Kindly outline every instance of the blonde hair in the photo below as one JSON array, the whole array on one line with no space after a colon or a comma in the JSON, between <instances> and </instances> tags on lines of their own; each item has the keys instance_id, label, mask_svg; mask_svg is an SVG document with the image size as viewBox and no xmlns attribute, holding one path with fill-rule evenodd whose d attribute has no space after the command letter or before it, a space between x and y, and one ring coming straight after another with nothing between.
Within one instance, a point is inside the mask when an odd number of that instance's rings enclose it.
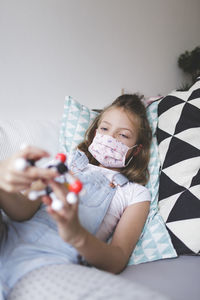
<instances>
[{"instance_id":1,"label":"blonde hair","mask_svg":"<svg viewBox=\"0 0 200 300\"><path fill-rule=\"evenodd\" d=\"M113 108L123 108L127 113L132 114L137 117L139 121L138 137L136 142L139 148L140 147L139 151L137 155L133 155L133 157L129 164L125 168L120 169L120 173L125 175L130 181L138 183L143 185L147 183L149 177L148 166L149 161L150 157L150 147L151 143L152 135L151 129L147 118L146 111L145 107L141 100L142 97L137 94L125 94L120 96L110 105L105 108L100 113L95 119L91 125L86 132L84 141L78 145L78 149L84 152L88 158L90 163L95 165L99 165L99 163L91 154L88 150L89 145L91 144L95 135L96 130L102 117L105 112ZM136 150L137 153L137 147Z\"/></svg>"}]
</instances>

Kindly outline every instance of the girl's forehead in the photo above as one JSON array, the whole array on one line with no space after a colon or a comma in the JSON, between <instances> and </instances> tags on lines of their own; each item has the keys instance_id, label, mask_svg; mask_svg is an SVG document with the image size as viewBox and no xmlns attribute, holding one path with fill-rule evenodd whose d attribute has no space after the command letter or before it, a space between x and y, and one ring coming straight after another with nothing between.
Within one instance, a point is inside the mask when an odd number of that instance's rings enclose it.
<instances>
[{"instance_id":1,"label":"girl's forehead","mask_svg":"<svg viewBox=\"0 0 200 300\"><path fill-rule=\"evenodd\" d=\"M112 123L116 122L120 125L125 124L130 126L134 126L134 127L139 125L139 118L132 112L128 111L121 107L111 107L104 112L100 120L100 122L106 121L110 123Z\"/></svg>"}]
</instances>

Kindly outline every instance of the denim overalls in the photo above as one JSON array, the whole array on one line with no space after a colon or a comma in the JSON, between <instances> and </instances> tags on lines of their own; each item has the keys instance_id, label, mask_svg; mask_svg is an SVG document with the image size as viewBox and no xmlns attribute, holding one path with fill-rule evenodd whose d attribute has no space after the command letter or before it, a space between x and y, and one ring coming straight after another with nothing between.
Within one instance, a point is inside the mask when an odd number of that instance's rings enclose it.
<instances>
[{"instance_id":1,"label":"denim overalls","mask_svg":"<svg viewBox=\"0 0 200 300\"><path fill-rule=\"evenodd\" d=\"M76 249L62 240L58 233L56 223L46 211L45 205L42 205L35 215L30 220L23 222L18 222L7 220L8 229L6 234L1 241L0 250L0 300L4 299L9 291L19 279L32 270L42 266L51 264L74 263L79 263L79 255ZM84 192L80 195L79 206L79 218L82 225L92 234L96 233L107 211L116 190L116 185L125 185L129 180L121 174L117 173L113 176L114 185L99 171L90 172L88 173L84 171L88 164L88 159L84 153L76 151L71 163L70 168L77 177L82 181L84 188Z\"/></svg>"}]
</instances>

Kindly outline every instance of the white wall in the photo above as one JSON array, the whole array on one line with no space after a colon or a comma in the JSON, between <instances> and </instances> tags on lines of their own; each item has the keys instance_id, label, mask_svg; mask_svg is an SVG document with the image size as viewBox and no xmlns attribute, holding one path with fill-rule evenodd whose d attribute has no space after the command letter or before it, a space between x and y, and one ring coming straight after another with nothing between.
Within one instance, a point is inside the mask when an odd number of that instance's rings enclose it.
<instances>
[{"instance_id":1,"label":"white wall","mask_svg":"<svg viewBox=\"0 0 200 300\"><path fill-rule=\"evenodd\" d=\"M200 0L0 0L0 118L21 118L25 113L28 118L36 116L40 118L48 116L56 118L61 117L65 95L70 95L92 108L101 108L109 103L120 94L122 87L131 92L139 91L146 96L164 95L174 89L179 87L184 78L182 72L177 66L177 57L186 50L191 50L200 44L200 17Z\"/></svg>"}]
</instances>

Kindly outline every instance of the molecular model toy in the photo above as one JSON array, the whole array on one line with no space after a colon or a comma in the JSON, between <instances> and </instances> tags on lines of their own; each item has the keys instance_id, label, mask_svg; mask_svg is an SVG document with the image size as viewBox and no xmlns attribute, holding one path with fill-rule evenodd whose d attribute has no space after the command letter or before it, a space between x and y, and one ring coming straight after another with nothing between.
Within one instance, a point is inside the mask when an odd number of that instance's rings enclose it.
<instances>
[{"instance_id":1,"label":"molecular model toy","mask_svg":"<svg viewBox=\"0 0 200 300\"><path fill-rule=\"evenodd\" d=\"M82 182L78 179L74 178L69 172L69 170L66 164L65 163L66 159L66 155L62 153L58 153L55 158L52 164L47 167L50 168L56 168L56 169L61 176L62 174L62 180L64 180L63 184L67 187L68 191L69 191L66 197L67 202L70 204L75 204L77 201L77 196L80 192L82 189ZM30 200L36 200L38 197L46 195L50 196L52 200L51 206L54 210L58 211L59 210L63 207L63 202L58 199L49 185L45 186L45 188L43 183L41 189L34 189L29 192L28 196ZM26 160L22 158L17 158L15 162L15 168L20 171L24 170L30 166L34 166L35 165L35 161L31 160Z\"/></svg>"}]
</instances>

